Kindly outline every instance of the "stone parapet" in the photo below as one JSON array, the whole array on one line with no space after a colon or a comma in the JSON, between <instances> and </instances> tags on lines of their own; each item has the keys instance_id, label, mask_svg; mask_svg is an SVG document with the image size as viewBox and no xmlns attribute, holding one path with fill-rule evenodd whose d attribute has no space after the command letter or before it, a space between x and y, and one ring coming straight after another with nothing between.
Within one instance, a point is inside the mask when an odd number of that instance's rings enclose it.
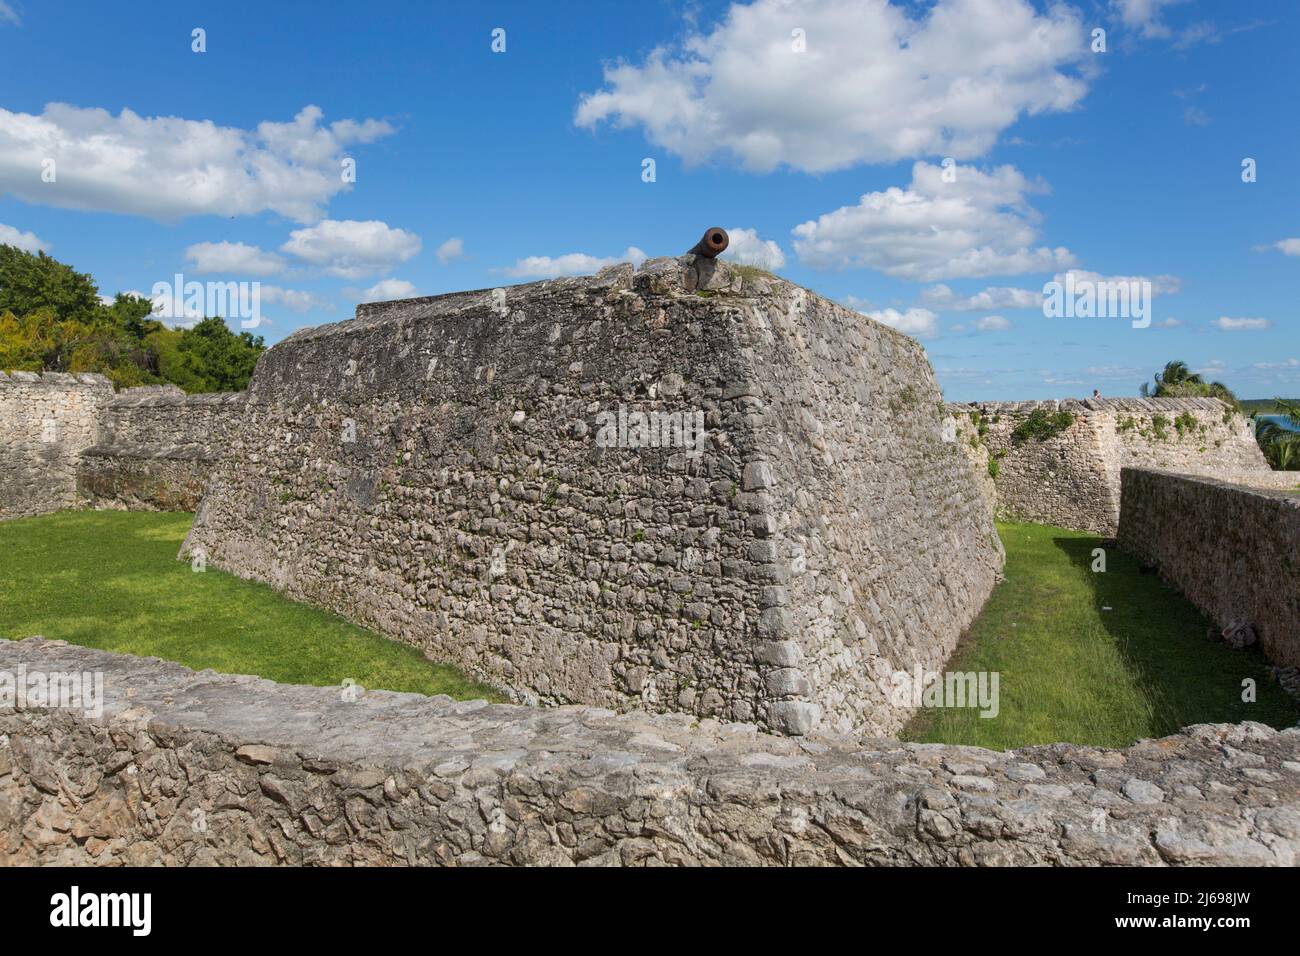
<instances>
[{"instance_id":1,"label":"stone parapet","mask_svg":"<svg viewBox=\"0 0 1300 956\"><path fill-rule=\"evenodd\" d=\"M1072 865L1296 865L1300 860L1300 728L1280 732L1260 724L1199 725L1117 751L1061 743L1000 753L977 748L819 735L797 738L763 735L752 725L574 707L540 709L370 691L359 697L339 689L284 685L34 639L0 643L0 672L102 674L105 700L101 716L0 705L0 863L60 865Z\"/></svg>"},{"instance_id":2,"label":"stone parapet","mask_svg":"<svg viewBox=\"0 0 1300 956\"><path fill-rule=\"evenodd\" d=\"M1158 567L1160 575L1223 628L1249 625L1265 655L1279 667L1300 667L1300 493L1252 488L1203 477L1124 468L1119 546Z\"/></svg>"}]
</instances>

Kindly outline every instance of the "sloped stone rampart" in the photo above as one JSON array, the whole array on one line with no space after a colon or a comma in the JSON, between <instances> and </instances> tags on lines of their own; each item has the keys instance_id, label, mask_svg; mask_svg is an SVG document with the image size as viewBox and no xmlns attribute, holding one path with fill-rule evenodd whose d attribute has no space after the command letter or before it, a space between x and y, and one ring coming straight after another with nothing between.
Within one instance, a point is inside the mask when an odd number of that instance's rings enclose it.
<instances>
[{"instance_id":1,"label":"sloped stone rampart","mask_svg":"<svg viewBox=\"0 0 1300 956\"><path fill-rule=\"evenodd\" d=\"M201 550L211 563L400 638L510 691L523 701L679 711L798 734L818 727L893 732L909 715L886 698L894 671L941 667L994 585L1003 557L990 516L959 450L940 435L944 408L925 351L912 339L774 276L686 256L608 268L601 275L358 307L355 320L298 331L263 355L250 386L247 413L201 507L182 555ZM696 448L672 441L641 448L626 423L644 413L699 421L707 434Z\"/></svg>"}]
</instances>

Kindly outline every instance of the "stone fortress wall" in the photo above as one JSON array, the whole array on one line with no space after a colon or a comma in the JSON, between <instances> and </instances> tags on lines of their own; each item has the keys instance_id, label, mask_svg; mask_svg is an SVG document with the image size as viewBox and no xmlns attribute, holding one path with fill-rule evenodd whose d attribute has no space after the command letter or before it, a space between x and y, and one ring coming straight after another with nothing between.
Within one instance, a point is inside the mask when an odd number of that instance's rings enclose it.
<instances>
[{"instance_id":1,"label":"stone fortress wall","mask_svg":"<svg viewBox=\"0 0 1300 956\"><path fill-rule=\"evenodd\" d=\"M243 392L188 396L175 386L152 386L116 392L107 378L93 374L14 372L0 373L0 454L6 464L0 470L0 520L42 514L71 507L126 508L141 510L193 510L201 497L210 471L243 411Z\"/></svg>"},{"instance_id":2,"label":"stone fortress wall","mask_svg":"<svg viewBox=\"0 0 1300 956\"><path fill-rule=\"evenodd\" d=\"M1125 468L1122 475L1122 511L1119 526L1119 546L1158 567L1160 575L1223 628L1250 625L1265 656L1279 667L1300 667L1300 490L1291 492L1260 490L1209 478ZM1300 482L1300 474L1290 472L1292 483Z\"/></svg>"},{"instance_id":3,"label":"stone fortress wall","mask_svg":"<svg viewBox=\"0 0 1300 956\"><path fill-rule=\"evenodd\" d=\"M240 426L246 400L245 393L213 393L188 395L176 386L152 386L125 390L106 404L101 414L96 444L84 451L78 470L78 491L89 506L101 509L195 511L205 491L213 469L235 429Z\"/></svg>"},{"instance_id":4,"label":"stone fortress wall","mask_svg":"<svg viewBox=\"0 0 1300 956\"><path fill-rule=\"evenodd\" d=\"M941 667L1001 572L1002 548L961 453L941 436L943 404L929 364L916 341L773 276L689 256L609 268L597 276L358 307L355 320L298 331L263 355L249 388L246 418L217 469L182 555L201 551L212 564L329 609L451 661L528 701L671 710L797 734L821 728L892 733L909 714L885 698L893 671ZM703 416L708 440L698 447L611 447L609 420L651 412Z\"/></svg>"},{"instance_id":5,"label":"stone fortress wall","mask_svg":"<svg viewBox=\"0 0 1300 956\"><path fill-rule=\"evenodd\" d=\"M1212 398L1157 398L949 404L976 476L989 475L989 460L996 462L993 482L996 512L1000 518L1046 523L1110 536L1117 532L1120 510L1120 469L1135 467L1211 476L1264 488L1294 487L1296 473L1272 472L1255 440L1252 421ZM1044 439L1013 440L1013 431L1038 409L1049 415L1064 411L1073 415L1073 422L1060 433Z\"/></svg>"},{"instance_id":6,"label":"stone fortress wall","mask_svg":"<svg viewBox=\"0 0 1300 956\"><path fill-rule=\"evenodd\" d=\"M0 374L0 502L0 520L37 515L77 505L77 470L82 451L95 443L101 410L114 395L113 385L102 375L39 374L20 371Z\"/></svg>"},{"instance_id":7,"label":"stone fortress wall","mask_svg":"<svg viewBox=\"0 0 1300 956\"><path fill-rule=\"evenodd\" d=\"M1202 725L1116 751L1063 743L1008 751L841 736L781 737L761 734L754 726L678 715L615 714L591 707L531 708L375 691L353 700L336 688L292 686L34 639L0 643L0 671L54 674L101 673L105 700L102 716L0 704L0 863L53 865L1171 865L1300 865L1300 728L1277 731L1260 724Z\"/></svg>"}]
</instances>

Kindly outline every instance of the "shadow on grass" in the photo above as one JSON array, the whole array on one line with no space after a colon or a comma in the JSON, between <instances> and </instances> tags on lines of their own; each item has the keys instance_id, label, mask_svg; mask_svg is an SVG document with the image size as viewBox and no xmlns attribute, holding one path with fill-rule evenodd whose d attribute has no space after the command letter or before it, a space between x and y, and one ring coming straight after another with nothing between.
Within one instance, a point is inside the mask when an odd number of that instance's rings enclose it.
<instances>
[{"instance_id":1,"label":"shadow on grass","mask_svg":"<svg viewBox=\"0 0 1300 956\"><path fill-rule=\"evenodd\" d=\"M1105 550L1105 572L1093 572L1094 550L1102 545L1099 539L1084 537L1056 537L1053 541L1090 584L1101 621L1150 706L1155 734L1170 734L1191 723L1257 721L1281 729L1297 722L1297 706L1268 674L1268 663L1256 648L1234 651L1218 642L1215 624L1155 573L1143 573L1140 561L1112 546ZM1250 703L1242 699L1245 680L1253 680L1257 699Z\"/></svg>"}]
</instances>

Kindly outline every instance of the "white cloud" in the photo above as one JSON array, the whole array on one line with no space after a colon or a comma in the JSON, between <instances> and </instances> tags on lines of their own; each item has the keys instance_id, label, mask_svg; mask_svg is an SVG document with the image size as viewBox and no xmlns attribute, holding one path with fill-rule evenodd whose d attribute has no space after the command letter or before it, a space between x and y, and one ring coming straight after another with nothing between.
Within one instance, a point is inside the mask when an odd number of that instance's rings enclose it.
<instances>
[{"instance_id":1,"label":"white cloud","mask_svg":"<svg viewBox=\"0 0 1300 956\"><path fill-rule=\"evenodd\" d=\"M237 242L202 242L186 248L185 255L194 271L199 273L238 274L262 276L278 274L284 270L286 262L279 256L257 247Z\"/></svg>"},{"instance_id":2,"label":"white cloud","mask_svg":"<svg viewBox=\"0 0 1300 956\"><path fill-rule=\"evenodd\" d=\"M991 287L967 297L960 297L947 286L941 284L927 287L921 291L920 300L922 305L944 310L967 311L986 311L992 309L1041 309L1044 297L1042 291L1008 287Z\"/></svg>"},{"instance_id":3,"label":"white cloud","mask_svg":"<svg viewBox=\"0 0 1300 956\"><path fill-rule=\"evenodd\" d=\"M1039 239L1038 214L1028 205L1027 195L1047 189L1042 183L1032 182L1009 164L986 172L967 166L954 166L955 182L944 182L944 168L924 162L916 162L908 189L893 188L863 195L856 206L846 206L795 227L795 249L802 262L815 268L867 267L903 279L923 281L1045 271L1073 264L1074 255L1064 248L1033 247Z\"/></svg>"},{"instance_id":4,"label":"white cloud","mask_svg":"<svg viewBox=\"0 0 1300 956\"><path fill-rule=\"evenodd\" d=\"M288 123L264 122L250 130L177 117L143 117L125 108L116 116L104 110L51 102L39 116L0 109L0 189L28 202L65 208L136 214L165 222L193 215L251 215L270 210L302 223L316 221L332 196L349 188L340 175L345 147L369 142L394 132L390 124L372 119L321 124L322 110L308 105ZM55 159L56 182L43 182L40 174L45 160Z\"/></svg>"},{"instance_id":5,"label":"white cloud","mask_svg":"<svg viewBox=\"0 0 1300 956\"><path fill-rule=\"evenodd\" d=\"M729 228L727 232L729 237L729 245L723 256L739 263L757 266L771 271L785 266L786 260L783 251L775 241L762 239L754 229L736 228Z\"/></svg>"},{"instance_id":6,"label":"white cloud","mask_svg":"<svg viewBox=\"0 0 1300 956\"><path fill-rule=\"evenodd\" d=\"M1286 370L1300 368L1300 359L1292 358L1277 362L1265 362L1255 363L1253 367L1262 370Z\"/></svg>"},{"instance_id":7,"label":"white cloud","mask_svg":"<svg viewBox=\"0 0 1300 956\"><path fill-rule=\"evenodd\" d=\"M867 315L870 315L875 308L874 304L870 300L850 294L842 297L841 302L849 308Z\"/></svg>"},{"instance_id":8,"label":"white cloud","mask_svg":"<svg viewBox=\"0 0 1300 956\"><path fill-rule=\"evenodd\" d=\"M35 253L41 250L48 251L52 246L31 232L21 232L16 228L0 223L0 245L10 245L30 253Z\"/></svg>"},{"instance_id":9,"label":"white cloud","mask_svg":"<svg viewBox=\"0 0 1300 956\"><path fill-rule=\"evenodd\" d=\"M910 308L901 313L893 307L862 314L906 334L923 338L930 338L938 335L937 317L935 313L923 308Z\"/></svg>"},{"instance_id":10,"label":"white cloud","mask_svg":"<svg viewBox=\"0 0 1300 956\"><path fill-rule=\"evenodd\" d=\"M322 269L329 274L351 279L382 273L412 258L420 251L421 241L418 236L405 230L393 228L380 221L323 220L312 227L291 231L290 238L280 248L282 252Z\"/></svg>"},{"instance_id":11,"label":"white cloud","mask_svg":"<svg viewBox=\"0 0 1300 956\"><path fill-rule=\"evenodd\" d=\"M992 315L979 319L975 324L977 331L990 332L1004 331L1008 330L1011 326L1009 321L1003 317L998 315Z\"/></svg>"},{"instance_id":12,"label":"white cloud","mask_svg":"<svg viewBox=\"0 0 1300 956\"><path fill-rule=\"evenodd\" d=\"M288 289L272 285L260 285L260 292L261 302L282 305L294 312L301 314L313 309L327 309L332 307L328 302L305 290Z\"/></svg>"},{"instance_id":13,"label":"white cloud","mask_svg":"<svg viewBox=\"0 0 1300 956\"><path fill-rule=\"evenodd\" d=\"M5 21L17 26L21 24L20 18L14 9L4 0L0 0L0 21Z\"/></svg>"},{"instance_id":14,"label":"white cloud","mask_svg":"<svg viewBox=\"0 0 1300 956\"><path fill-rule=\"evenodd\" d=\"M1203 109L1193 106L1187 106L1184 111L1184 125L1204 127L1210 125L1210 119Z\"/></svg>"},{"instance_id":15,"label":"white cloud","mask_svg":"<svg viewBox=\"0 0 1300 956\"><path fill-rule=\"evenodd\" d=\"M1266 251L1271 249L1275 249L1288 256L1300 256L1300 238L1286 238L1265 246L1259 246L1255 247L1256 251Z\"/></svg>"},{"instance_id":16,"label":"white cloud","mask_svg":"<svg viewBox=\"0 0 1300 956\"><path fill-rule=\"evenodd\" d=\"M1117 284L1150 283L1152 295L1172 295L1181 291L1181 279L1177 276L1162 274L1153 276L1137 275L1105 275L1088 270L1072 269L1067 272L1073 275L1074 288L1079 288L1085 283L1094 285ZM1053 281L1064 284L1068 273L1059 273L1054 276Z\"/></svg>"},{"instance_id":17,"label":"white cloud","mask_svg":"<svg viewBox=\"0 0 1300 956\"><path fill-rule=\"evenodd\" d=\"M591 128L606 120L620 127L643 126L648 140L697 164L722 151L734 155L747 170L768 171L782 164L812 172L933 155L966 159L984 155L1021 115L1072 109L1086 94L1086 84L1072 68L1089 69L1085 30L1075 11L1061 3L1040 15L1027 0L940 0L915 18L901 5L879 0L758 0L748 5L734 3L710 33L692 32L675 49L655 48L639 66L620 61L604 69L604 89L583 96L574 115L577 125ZM792 30L804 30L807 51L795 53Z\"/></svg>"},{"instance_id":18,"label":"white cloud","mask_svg":"<svg viewBox=\"0 0 1300 956\"><path fill-rule=\"evenodd\" d=\"M418 291L415 285L405 280L390 278L382 280L363 292L360 299L364 303L410 298L418 296Z\"/></svg>"},{"instance_id":19,"label":"white cloud","mask_svg":"<svg viewBox=\"0 0 1300 956\"><path fill-rule=\"evenodd\" d=\"M1272 322L1264 318L1244 318L1224 316L1214 320L1209 324L1223 331L1250 331L1266 329L1272 327Z\"/></svg>"},{"instance_id":20,"label":"white cloud","mask_svg":"<svg viewBox=\"0 0 1300 956\"><path fill-rule=\"evenodd\" d=\"M1157 328L1176 328L1180 327L1185 323L1173 317L1168 317L1154 326Z\"/></svg>"},{"instance_id":21,"label":"white cloud","mask_svg":"<svg viewBox=\"0 0 1300 956\"><path fill-rule=\"evenodd\" d=\"M1118 12L1125 26L1138 32L1145 37L1168 37L1171 31L1162 21L1163 8L1186 2L1186 0L1112 0L1111 6Z\"/></svg>"},{"instance_id":22,"label":"white cloud","mask_svg":"<svg viewBox=\"0 0 1300 956\"><path fill-rule=\"evenodd\" d=\"M1118 379L1127 380L1141 377L1146 374L1146 369L1133 366L1108 365L1104 366L1092 366L1085 369L1085 374L1095 378L1108 379Z\"/></svg>"},{"instance_id":23,"label":"white cloud","mask_svg":"<svg viewBox=\"0 0 1300 956\"><path fill-rule=\"evenodd\" d=\"M462 239L455 237L451 237L439 245L435 253L440 263L447 264L448 262L465 258Z\"/></svg>"},{"instance_id":24,"label":"white cloud","mask_svg":"<svg viewBox=\"0 0 1300 956\"><path fill-rule=\"evenodd\" d=\"M504 269L504 273L512 277L542 279L563 276L592 274L607 266L623 262L630 262L634 265L638 265L647 258L646 253L635 247L629 247L621 257L598 258L584 253L569 253L557 257L533 256L520 259L513 265Z\"/></svg>"}]
</instances>

